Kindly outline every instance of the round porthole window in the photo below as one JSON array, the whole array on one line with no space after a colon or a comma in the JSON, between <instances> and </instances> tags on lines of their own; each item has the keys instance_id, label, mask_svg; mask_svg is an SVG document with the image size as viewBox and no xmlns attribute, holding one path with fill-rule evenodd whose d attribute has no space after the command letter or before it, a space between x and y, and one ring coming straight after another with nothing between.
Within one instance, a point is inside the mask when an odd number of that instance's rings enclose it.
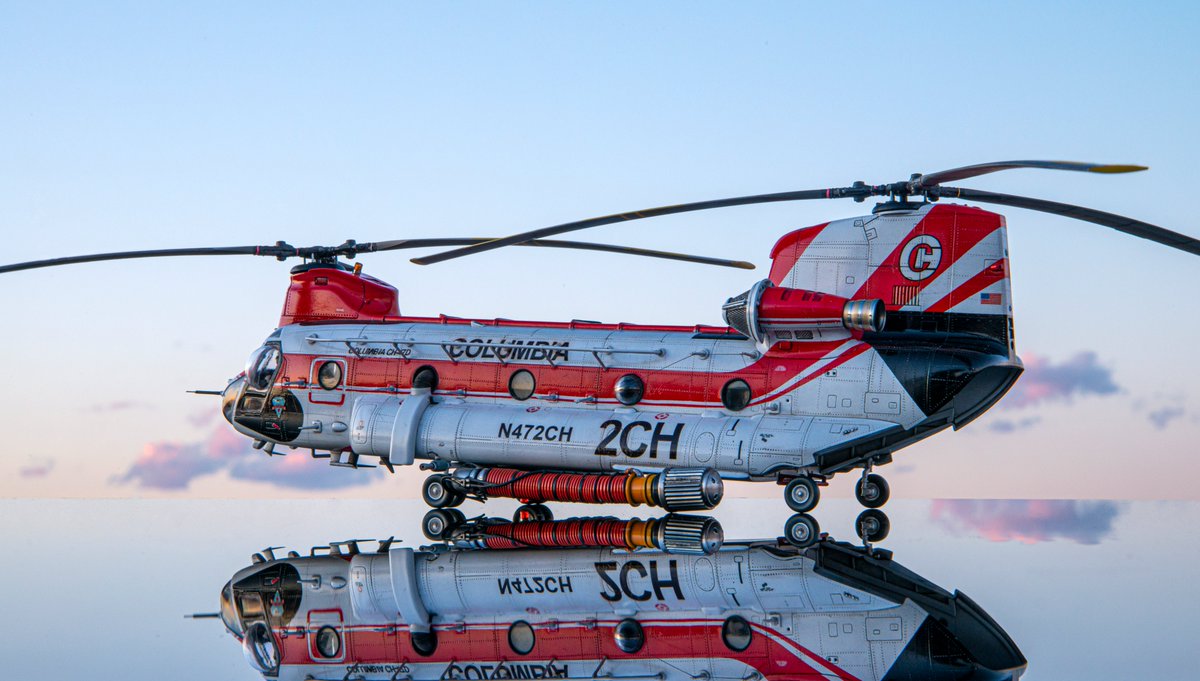
<instances>
[{"instance_id":1,"label":"round porthole window","mask_svg":"<svg viewBox=\"0 0 1200 681\"><path fill-rule=\"evenodd\" d=\"M412 631L410 635L410 641L413 648L418 654L424 657L428 657L436 651L437 645L437 640L435 631L431 630L427 632Z\"/></svg>"},{"instance_id":2,"label":"round porthole window","mask_svg":"<svg viewBox=\"0 0 1200 681\"><path fill-rule=\"evenodd\" d=\"M513 373L510 378L508 384L510 395L515 399L521 401L527 400L534 394L536 387L536 380L533 374L529 370L522 369Z\"/></svg>"},{"instance_id":3,"label":"round porthole window","mask_svg":"<svg viewBox=\"0 0 1200 681\"><path fill-rule=\"evenodd\" d=\"M643 381L639 376L632 374L627 374L618 379L614 387L614 392L615 396L621 404L628 406L634 405L641 401L644 395L645 386Z\"/></svg>"},{"instance_id":4,"label":"round porthole window","mask_svg":"<svg viewBox=\"0 0 1200 681\"><path fill-rule=\"evenodd\" d=\"M744 651L749 647L752 641L752 630L748 621L740 616L735 615L726 619L722 626L721 633L724 644L730 649L736 652Z\"/></svg>"},{"instance_id":5,"label":"round porthole window","mask_svg":"<svg viewBox=\"0 0 1200 681\"><path fill-rule=\"evenodd\" d=\"M258 621L249 626L243 639L243 653L248 663L257 671L264 674L276 672L279 665L279 650L270 630L264 622Z\"/></svg>"},{"instance_id":6,"label":"round porthole window","mask_svg":"<svg viewBox=\"0 0 1200 681\"><path fill-rule=\"evenodd\" d=\"M726 409L733 411L740 411L750 404L751 396L751 391L750 387L746 381L740 378L731 380L724 385L721 392L721 400Z\"/></svg>"},{"instance_id":7,"label":"round porthole window","mask_svg":"<svg viewBox=\"0 0 1200 681\"><path fill-rule=\"evenodd\" d=\"M642 626L637 620L630 618L625 618L618 624L614 630L614 639L616 644L621 651L631 654L636 653L643 647L645 640L644 632Z\"/></svg>"},{"instance_id":8,"label":"round porthole window","mask_svg":"<svg viewBox=\"0 0 1200 681\"><path fill-rule=\"evenodd\" d=\"M340 635L336 629L331 626L323 626L317 631L315 642L315 646L318 653L321 657L329 659L338 657L341 651L342 644Z\"/></svg>"},{"instance_id":9,"label":"round porthole window","mask_svg":"<svg viewBox=\"0 0 1200 681\"><path fill-rule=\"evenodd\" d=\"M343 375L341 364L335 361L327 361L320 365L317 376L320 387L326 390L333 390L340 386L342 381Z\"/></svg>"},{"instance_id":10,"label":"round porthole window","mask_svg":"<svg viewBox=\"0 0 1200 681\"><path fill-rule=\"evenodd\" d=\"M416 371L413 376L412 387L414 390L423 389L427 389L431 391L436 391L438 384L438 376L437 372L434 368L427 366L423 366Z\"/></svg>"},{"instance_id":11,"label":"round porthole window","mask_svg":"<svg viewBox=\"0 0 1200 681\"><path fill-rule=\"evenodd\" d=\"M508 639L511 649L515 652L521 655L525 655L531 652L535 644L535 633L531 625L527 622L522 620L518 620L511 625L508 632Z\"/></svg>"}]
</instances>

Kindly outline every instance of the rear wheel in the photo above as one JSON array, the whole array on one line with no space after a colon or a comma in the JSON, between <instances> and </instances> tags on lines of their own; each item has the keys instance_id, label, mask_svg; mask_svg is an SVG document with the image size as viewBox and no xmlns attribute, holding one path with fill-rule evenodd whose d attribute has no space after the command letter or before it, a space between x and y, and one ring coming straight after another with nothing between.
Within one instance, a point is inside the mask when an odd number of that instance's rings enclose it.
<instances>
[{"instance_id":1,"label":"rear wheel","mask_svg":"<svg viewBox=\"0 0 1200 681\"><path fill-rule=\"evenodd\" d=\"M435 474L428 477L424 483L422 493L424 501L433 508L447 508L460 505L466 497L455 490L449 482L449 476L442 474Z\"/></svg>"},{"instance_id":2,"label":"rear wheel","mask_svg":"<svg viewBox=\"0 0 1200 681\"><path fill-rule=\"evenodd\" d=\"M879 542L886 538L890 531L890 520L886 514L876 509L869 509L862 512L856 520L855 525L856 532L862 540L870 543Z\"/></svg>"},{"instance_id":3,"label":"rear wheel","mask_svg":"<svg viewBox=\"0 0 1200 681\"><path fill-rule=\"evenodd\" d=\"M422 520L422 530L426 537L432 540L446 540L454 530L465 521L465 514L455 509L435 509L428 512Z\"/></svg>"},{"instance_id":4,"label":"rear wheel","mask_svg":"<svg viewBox=\"0 0 1200 681\"><path fill-rule=\"evenodd\" d=\"M518 507L514 513L513 522L523 522L530 521L547 522L553 520L553 513L546 505L537 503L531 504L524 504Z\"/></svg>"},{"instance_id":5,"label":"rear wheel","mask_svg":"<svg viewBox=\"0 0 1200 681\"><path fill-rule=\"evenodd\" d=\"M820 498L820 489L816 481L807 477L798 477L791 480L786 486L784 492L785 501L790 509L798 513L807 513L816 507Z\"/></svg>"},{"instance_id":6,"label":"rear wheel","mask_svg":"<svg viewBox=\"0 0 1200 681\"><path fill-rule=\"evenodd\" d=\"M864 506L871 509L881 508L890 498L890 489L888 484L882 476L875 474L868 474L865 478L860 480L856 485L855 490L856 499Z\"/></svg>"},{"instance_id":7,"label":"rear wheel","mask_svg":"<svg viewBox=\"0 0 1200 681\"><path fill-rule=\"evenodd\" d=\"M816 543L819 539L820 529L816 519L807 514L799 513L790 517L786 522L784 528L784 539L789 543L800 548L806 548Z\"/></svg>"}]
</instances>

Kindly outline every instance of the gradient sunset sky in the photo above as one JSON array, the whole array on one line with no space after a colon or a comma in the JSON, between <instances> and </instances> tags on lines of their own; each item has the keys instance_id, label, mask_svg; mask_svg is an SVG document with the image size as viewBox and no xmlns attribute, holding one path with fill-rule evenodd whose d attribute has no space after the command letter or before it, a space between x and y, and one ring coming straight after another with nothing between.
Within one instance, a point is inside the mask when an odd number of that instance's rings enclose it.
<instances>
[{"instance_id":1,"label":"gradient sunset sky","mask_svg":"<svg viewBox=\"0 0 1200 681\"><path fill-rule=\"evenodd\" d=\"M1112 177L1016 170L963 184L1092 206L1200 236L1195 211L1200 9L1193 3L1081 3L822 7L794 4L557 3L343 6L312 4L7 4L0 19L0 226L4 262L114 250L274 243L303 245L433 236L489 236L624 210L735 195L904 179L911 173L995 160L1039 158L1146 164L1150 172ZM0 393L7 452L0 462L0 497L391 497L416 495L422 473L331 470L301 454L268 461L220 420L215 398L186 395L185 389L221 389L278 321L290 263L232 257L97 264L2 275L4 386ZM885 472L896 497L1200 499L1200 372L1197 355L1200 259L1089 224L1008 209L1018 350L1029 369L1005 402L973 424L899 452ZM748 259L760 267L752 273L599 254L500 251L423 269L388 253L362 259L367 272L397 285L405 314L717 324L722 302L765 275L769 246L790 229L866 212L867 205L831 202L730 209L603 228L585 239ZM776 487L735 485L732 494L778 494ZM838 478L831 493L848 495L851 480Z\"/></svg>"}]
</instances>

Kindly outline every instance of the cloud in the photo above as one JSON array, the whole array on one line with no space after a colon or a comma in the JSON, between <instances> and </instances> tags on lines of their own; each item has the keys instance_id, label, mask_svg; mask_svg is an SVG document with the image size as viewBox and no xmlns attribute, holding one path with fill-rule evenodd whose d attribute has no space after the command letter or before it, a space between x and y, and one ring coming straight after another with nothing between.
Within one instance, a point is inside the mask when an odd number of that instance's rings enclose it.
<instances>
[{"instance_id":1,"label":"cloud","mask_svg":"<svg viewBox=\"0 0 1200 681\"><path fill-rule=\"evenodd\" d=\"M956 533L972 532L994 542L1016 541L1029 544L1065 539L1081 544L1096 544L1113 532L1113 523L1123 510L1122 506L1111 501L1053 500L934 500L930 513L931 519Z\"/></svg>"},{"instance_id":2,"label":"cloud","mask_svg":"<svg viewBox=\"0 0 1200 681\"><path fill-rule=\"evenodd\" d=\"M1024 356L1025 371L1000 405L1010 408L1018 408L1036 405L1048 401L1064 401L1076 396L1099 395L1111 395L1120 391L1109 368L1100 365L1094 352L1085 351L1059 363L1037 355Z\"/></svg>"},{"instance_id":3,"label":"cloud","mask_svg":"<svg viewBox=\"0 0 1200 681\"><path fill-rule=\"evenodd\" d=\"M1183 408L1174 406L1166 406L1152 411L1147 414L1148 418L1155 427L1160 430L1165 429L1171 422L1184 416L1186 411Z\"/></svg>"},{"instance_id":4,"label":"cloud","mask_svg":"<svg viewBox=\"0 0 1200 681\"><path fill-rule=\"evenodd\" d=\"M50 475L55 466L55 462L52 458L41 463L37 463L26 466L19 469L18 473L21 478L31 479L44 478Z\"/></svg>"},{"instance_id":5,"label":"cloud","mask_svg":"<svg viewBox=\"0 0 1200 681\"><path fill-rule=\"evenodd\" d=\"M313 460L306 450L290 450L281 446L278 451L289 452L287 456L269 457L251 447L251 440L222 424L204 441L193 443L160 442L146 444L142 452L126 472L112 479L115 484L134 484L144 488L163 490L185 490L194 479L224 471L233 479L267 483L280 487L306 489L332 489L369 484L375 479L360 471L330 467L326 460Z\"/></svg>"},{"instance_id":6,"label":"cloud","mask_svg":"<svg viewBox=\"0 0 1200 681\"><path fill-rule=\"evenodd\" d=\"M988 428L994 432L1006 434L1014 432L1028 428L1040 422L1041 418L1037 416L1033 416L1015 420L1002 419L989 423Z\"/></svg>"},{"instance_id":7,"label":"cloud","mask_svg":"<svg viewBox=\"0 0 1200 681\"><path fill-rule=\"evenodd\" d=\"M105 413L138 409L147 409L153 406L142 402L127 400L119 400L112 402L92 405L89 410L94 413Z\"/></svg>"}]
</instances>

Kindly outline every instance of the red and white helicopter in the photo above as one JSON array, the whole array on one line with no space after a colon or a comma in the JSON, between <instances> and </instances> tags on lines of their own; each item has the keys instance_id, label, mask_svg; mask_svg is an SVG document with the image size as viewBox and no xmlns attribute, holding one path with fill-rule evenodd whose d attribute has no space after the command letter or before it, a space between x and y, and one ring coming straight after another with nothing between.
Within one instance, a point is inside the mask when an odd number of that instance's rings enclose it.
<instances>
[{"instance_id":1,"label":"red and white helicopter","mask_svg":"<svg viewBox=\"0 0 1200 681\"><path fill-rule=\"evenodd\" d=\"M1007 633L964 593L947 591L894 562L890 552L825 539L804 550L776 540L722 542L714 519L668 517L658 520L573 519L566 521L495 522L496 532L473 545L441 544L414 550L383 541L375 552L363 552L357 539L276 557L276 547L254 555L252 565L238 571L222 590L220 612L197 616L220 617L231 634L241 641L247 662L266 678L288 680L606 679L616 681L776 680L781 681L909 681L917 679L979 679L1016 681L1026 669L1026 659ZM672 523L693 541L671 544L624 540L656 525ZM539 535L574 536L572 549L528 540Z\"/></svg>"},{"instance_id":2,"label":"red and white helicopter","mask_svg":"<svg viewBox=\"0 0 1200 681\"><path fill-rule=\"evenodd\" d=\"M283 447L308 449L335 465L358 467L375 456L388 468L425 461L424 498L435 508L455 507L466 498L511 497L527 501L646 504L672 511L711 509L721 500L724 479L778 482L791 509L803 514L817 505L821 485L834 474L863 469L856 496L873 509L888 501L888 485L872 468L890 461L894 451L944 429L963 427L998 401L1023 371L1015 351L1005 218L982 209L937 201L945 197L1024 208L1085 220L1200 255L1200 241L1144 222L1068 204L956 187L944 183L1018 167L1122 174L1144 167L1017 160L964 167L890 183L758 195L656 208L578 221L498 239L420 239L299 248L287 245L137 251L35 261L0 267L0 272L123 258L236 254L305 259L293 271L278 327L221 393L223 417L270 455ZM453 245L463 247L413 260L423 265L509 245L588 249L752 269L746 262L600 244L547 240L561 233L663 215L756 203L886 196L869 214L797 230L784 235L772 249L770 275L723 304L726 327L616 324L402 316L395 288L340 261L364 253ZM549 519L545 505L522 507L522 516ZM462 521L459 515L442 514L441 523Z\"/></svg>"}]
</instances>

